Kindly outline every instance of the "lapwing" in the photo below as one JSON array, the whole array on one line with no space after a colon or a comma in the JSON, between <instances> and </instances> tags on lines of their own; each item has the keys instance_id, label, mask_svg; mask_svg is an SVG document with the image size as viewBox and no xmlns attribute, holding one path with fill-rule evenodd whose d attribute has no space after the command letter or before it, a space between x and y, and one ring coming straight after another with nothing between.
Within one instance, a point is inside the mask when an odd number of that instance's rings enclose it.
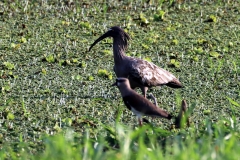
<instances>
[{"instance_id":1,"label":"lapwing","mask_svg":"<svg viewBox=\"0 0 240 160\"><path fill-rule=\"evenodd\" d=\"M121 78L116 78L116 82L111 86L117 86L119 89L121 93L121 95L125 105L126 105L129 110L130 110L137 116L140 127L141 126L143 121L142 116L149 116L154 117L165 118L169 120L173 118L173 116L169 113L166 111L165 111L154 104L143 96L139 94L134 90L130 87L130 84L128 79L127 78L123 78L119 77ZM183 112L186 112L187 108L187 106L183 109L181 109L179 114L176 118L175 116L175 123L177 127L180 126L181 119L183 115Z\"/></svg>"}]
</instances>

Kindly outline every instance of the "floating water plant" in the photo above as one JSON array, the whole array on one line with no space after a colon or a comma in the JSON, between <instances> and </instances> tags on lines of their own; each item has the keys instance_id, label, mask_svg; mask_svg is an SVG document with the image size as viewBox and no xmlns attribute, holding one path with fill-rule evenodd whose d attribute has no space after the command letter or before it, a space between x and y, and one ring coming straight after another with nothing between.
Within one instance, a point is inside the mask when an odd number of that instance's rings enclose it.
<instances>
[{"instance_id":1,"label":"floating water plant","mask_svg":"<svg viewBox=\"0 0 240 160\"><path fill-rule=\"evenodd\" d=\"M80 67L85 68L87 65L85 61L81 61L79 65Z\"/></svg>"},{"instance_id":2,"label":"floating water plant","mask_svg":"<svg viewBox=\"0 0 240 160\"><path fill-rule=\"evenodd\" d=\"M233 42L229 42L228 45L229 47L233 47L234 43L233 45Z\"/></svg>"},{"instance_id":3,"label":"floating water plant","mask_svg":"<svg viewBox=\"0 0 240 160\"><path fill-rule=\"evenodd\" d=\"M62 87L61 89L60 87L60 92L65 94L68 93L67 89L66 89Z\"/></svg>"},{"instance_id":4,"label":"floating water plant","mask_svg":"<svg viewBox=\"0 0 240 160\"><path fill-rule=\"evenodd\" d=\"M112 74L108 72L108 71L104 69L100 69L98 72L98 76L103 77L107 77L110 81L112 78Z\"/></svg>"},{"instance_id":5,"label":"floating water plant","mask_svg":"<svg viewBox=\"0 0 240 160\"><path fill-rule=\"evenodd\" d=\"M74 75L74 79L79 80L83 79L82 78L80 75L76 75L75 77Z\"/></svg>"},{"instance_id":6,"label":"floating water plant","mask_svg":"<svg viewBox=\"0 0 240 160\"><path fill-rule=\"evenodd\" d=\"M180 62L175 59L171 59L170 62L170 64L177 68L181 67L180 66Z\"/></svg>"},{"instance_id":7,"label":"floating water plant","mask_svg":"<svg viewBox=\"0 0 240 160\"><path fill-rule=\"evenodd\" d=\"M25 43L27 42L26 38L22 37L19 41L19 42L24 43Z\"/></svg>"},{"instance_id":8,"label":"floating water plant","mask_svg":"<svg viewBox=\"0 0 240 160\"><path fill-rule=\"evenodd\" d=\"M11 90L11 86L8 84L6 84L1 87L2 93L5 93L10 91Z\"/></svg>"},{"instance_id":9,"label":"floating water plant","mask_svg":"<svg viewBox=\"0 0 240 160\"><path fill-rule=\"evenodd\" d=\"M13 70L15 67L16 66L12 63L8 62L3 62L4 67L9 70Z\"/></svg>"},{"instance_id":10,"label":"floating water plant","mask_svg":"<svg viewBox=\"0 0 240 160\"><path fill-rule=\"evenodd\" d=\"M167 31L173 31L177 29L173 26L169 26L165 29L167 29Z\"/></svg>"},{"instance_id":11,"label":"floating water plant","mask_svg":"<svg viewBox=\"0 0 240 160\"><path fill-rule=\"evenodd\" d=\"M88 22L82 22L82 21L79 23L81 28L91 29L92 27L90 23Z\"/></svg>"},{"instance_id":12,"label":"floating water plant","mask_svg":"<svg viewBox=\"0 0 240 160\"><path fill-rule=\"evenodd\" d=\"M94 77L92 76L88 76L88 80L90 81L94 81Z\"/></svg>"},{"instance_id":13,"label":"floating water plant","mask_svg":"<svg viewBox=\"0 0 240 160\"><path fill-rule=\"evenodd\" d=\"M74 63L79 63L77 58L72 58L71 62Z\"/></svg>"},{"instance_id":14,"label":"floating water plant","mask_svg":"<svg viewBox=\"0 0 240 160\"><path fill-rule=\"evenodd\" d=\"M219 53L215 51L212 51L208 54L212 57L217 58L221 55Z\"/></svg>"},{"instance_id":15,"label":"floating water plant","mask_svg":"<svg viewBox=\"0 0 240 160\"><path fill-rule=\"evenodd\" d=\"M204 52L202 47L197 47L199 48L194 48L194 52L198 54L203 54Z\"/></svg>"},{"instance_id":16,"label":"floating water plant","mask_svg":"<svg viewBox=\"0 0 240 160\"><path fill-rule=\"evenodd\" d=\"M210 15L208 19L203 22L212 22L216 23L217 21L217 17L214 15Z\"/></svg>"},{"instance_id":17,"label":"floating water plant","mask_svg":"<svg viewBox=\"0 0 240 160\"><path fill-rule=\"evenodd\" d=\"M144 49L148 50L149 48L149 46L145 44L141 43L143 44L141 44Z\"/></svg>"},{"instance_id":18,"label":"floating water plant","mask_svg":"<svg viewBox=\"0 0 240 160\"><path fill-rule=\"evenodd\" d=\"M213 15L210 15L210 20L212 20L212 22L216 23L217 21L217 17Z\"/></svg>"},{"instance_id":19,"label":"floating water plant","mask_svg":"<svg viewBox=\"0 0 240 160\"><path fill-rule=\"evenodd\" d=\"M151 62L152 61L150 57L147 57L143 58L143 59L149 62Z\"/></svg>"},{"instance_id":20,"label":"floating water plant","mask_svg":"<svg viewBox=\"0 0 240 160\"><path fill-rule=\"evenodd\" d=\"M15 118L14 114L9 112L7 115L7 119L10 120L14 120Z\"/></svg>"},{"instance_id":21,"label":"floating water plant","mask_svg":"<svg viewBox=\"0 0 240 160\"><path fill-rule=\"evenodd\" d=\"M192 57L192 60L196 62L200 61L199 60L198 56L196 55Z\"/></svg>"},{"instance_id":22,"label":"floating water plant","mask_svg":"<svg viewBox=\"0 0 240 160\"><path fill-rule=\"evenodd\" d=\"M64 25L69 26L70 24L70 22L66 21L62 21L62 25Z\"/></svg>"},{"instance_id":23,"label":"floating water plant","mask_svg":"<svg viewBox=\"0 0 240 160\"><path fill-rule=\"evenodd\" d=\"M203 39L201 39L201 38L197 40L198 45L199 44L203 44L209 42L207 40Z\"/></svg>"},{"instance_id":24,"label":"floating water plant","mask_svg":"<svg viewBox=\"0 0 240 160\"><path fill-rule=\"evenodd\" d=\"M70 118L66 118L62 120L66 125L66 126L70 127L72 124L72 119Z\"/></svg>"},{"instance_id":25,"label":"floating water plant","mask_svg":"<svg viewBox=\"0 0 240 160\"><path fill-rule=\"evenodd\" d=\"M43 75L46 75L47 74L47 70L44 68L43 67L41 71Z\"/></svg>"},{"instance_id":26,"label":"floating water plant","mask_svg":"<svg viewBox=\"0 0 240 160\"><path fill-rule=\"evenodd\" d=\"M207 109L208 110L204 110L203 113L205 115L209 115L211 112L211 110Z\"/></svg>"},{"instance_id":27,"label":"floating water plant","mask_svg":"<svg viewBox=\"0 0 240 160\"><path fill-rule=\"evenodd\" d=\"M177 45L179 43L177 39L173 39L175 40L172 40L172 44Z\"/></svg>"},{"instance_id":28,"label":"floating water plant","mask_svg":"<svg viewBox=\"0 0 240 160\"><path fill-rule=\"evenodd\" d=\"M20 48L21 44L19 44L11 43L10 47L14 49L15 49L15 50Z\"/></svg>"},{"instance_id":29,"label":"floating water plant","mask_svg":"<svg viewBox=\"0 0 240 160\"><path fill-rule=\"evenodd\" d=\"M239 159L240 141L240 101L239 68L240 64L239 49L239 1L209 1L157 0L85 1L64 0L58 1L1 0L0 7L0 94L0 159L129 159L216 159L220 160ZM180 79L185 88L179 89L180 98L174 96L178 90L165 87L159 90L154 88L150 90L157 99L159 105L176 116L179 106L179 101L185 98L188 103L192 124L190 128L170 130L172 122L144 117L151 122L140 128L135 125L135 118L124 105L120 93L117 88L108 87L113 83L110 77L116 78L113 68L113 62L112 38L104 39L93 52L87 52L94 39L109 28L116 25L127 31L131 38L126 52L130 56L153 61L159 66L174 73L176 77ZM97 75L100 69L108 71L101 76ZM176 68L176 60L180 62L180 67ZM52 55L47 62L47 55ZM210 22L203 23L206 19ZM140 93L139 89L135 90Z\"/></svg>"},{"instance_id":30,"label":"floating water plant","mask_svg":"<svg viewBox=\"0 0 240 160\"><path fill-rule=\"evenodd\" d=\"M50 63L54 63L55 61L54 55L52 54L48 54L50 55L45 56L45 60Z\"/></svg>"},{"instance_id":31,"label":"floating water plant","mask_svg":"<svg viewBox=\"0 0 240 160\"><path fill-rule=\"evenodd\" d=\"M149 22L148 20L143 13L140 13L139 17L140 21L140 24L146 25L150 23Z\"/></svg>"},{"instance_id":32,"label":"floating water plant","mask_svg":"<svg viewBox=\"0 0 240 160\"><path fill-rule=\"evenodd\" d=\"M102 50L101 53L105 55L112 55L112 52L109 50Z\"/></svg>"},{"instance_id":33,"label":"floating water plant","mask_svg":"<svg viewBox=\"0 0 240 160\"><path fill-rule=\"evenodd\" d=\"M161 10L158 10L157 13L154 14L154 20L157 21L163 21L164 19L165 11Z\"/></svg>"}]
</instances>

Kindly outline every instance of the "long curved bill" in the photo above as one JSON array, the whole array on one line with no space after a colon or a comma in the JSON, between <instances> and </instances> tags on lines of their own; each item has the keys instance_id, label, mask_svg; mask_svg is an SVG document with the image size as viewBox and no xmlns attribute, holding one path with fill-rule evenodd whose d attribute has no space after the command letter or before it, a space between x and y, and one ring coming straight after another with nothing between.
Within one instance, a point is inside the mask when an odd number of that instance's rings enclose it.
<instances>
[{"instance_id":1,"label":"long curved bill","mask_svg":"<svg viewBox=\"0 0 240 160\"><path fill-rule=\"evenodd\" d=\"M89 50L90 51L94 45L95 45L100 41L110 36L110 35L109 31L107 32L100 37L96 40L95 41L90 47Z\"/></svg>"}]
</instances>

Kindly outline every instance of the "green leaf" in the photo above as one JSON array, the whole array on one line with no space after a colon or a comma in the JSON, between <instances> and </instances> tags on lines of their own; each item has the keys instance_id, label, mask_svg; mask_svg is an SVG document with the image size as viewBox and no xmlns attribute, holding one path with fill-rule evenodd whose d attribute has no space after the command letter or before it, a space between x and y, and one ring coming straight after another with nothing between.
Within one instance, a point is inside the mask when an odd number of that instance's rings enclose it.
<instances>
[{"instance_id":1,"label":"green leaf","mask_svg":"<svg viewBox=\"0 0 240 160\"><path fill-rule=\"evenodd\" d=\"M232 105L234 105L238 107L240 107L240 104L236 102L232 99L230 97L226 97Z\"/></svg>"},{"instance_id":2,"label":"green leaf","mask_svg":"<svg viewBox=\"0 0 240 160\"><path fill-rule=\"evenodd\" d=\"M53 55L52 54L47 56L46 57L46 61L50 63L56 62L55 61L55 59Z\"/></svg>"},{"instance_id":3,"label":"green leaf","mask_svg":"<svg viewBox=\"0 0 240 160\"><path fill-rule=\"evenodd\" d=\"M145 44L142 44L142 47L145 49L149 49L149 46Z\"/></svg>"},{"instance_id":4,"label":"green leaf","mask_svg":"<svg viewBox=\"0 0 240 160\"><path fill-rule=\"evenodd\" d=\"M217 21L217 17L213 15L210 15L210 20L211 18L212 22L216 23Z\"/></svg>"},{"instance_id":5,"label":"green leaf","mask_svg":"<svg viewBox=\"0 0 240 160\"><path fill-rule=\"evenodd\" d=\"M164 18L165 12L162 10L158 10L156 14L154 14L154 20L156 21L160 21L164 20Z\"/></svg>"},{"instance_id":6,"label":"green leaf","mask_svg":"<svg viewBox=\"0 0 240 160\"><path fill-rule=\"evenodd\" d=\"M14 120L15 117L14 114L10 113L7 114L7 119L10 120Z\"/></svg>"},{"instance_id":7,"label":"green leaf","mask_svg":"<svg viewBox=\"0 0 240 160\"><path fill-rule=\"evenodd\" d=\"M143 59L149 62L151 62L151 58L150 57L146 57Z\"/></svg>"},{"instance_id":8,"label":"green leaf","mask_svg":"<svg viewBox=\"0 0 240 160\"><path fill-rule=\"evenodd\" d=\"M104 50L100 52L103 54L106 55L112 55L112 51L108 50Z\"/></svg>"},{"instance_id":9,"label":"green leaf","mask_svg":"<svg viewBox=\"0 0 240 160\"><path fill-rule=\"evenodd\" d=\"M93 76L89 76L88 79L90 81L94 81L94 77Z\"/></svg>"},{"instance_id":10,"label":"green leaf","mask_svg":"<svg viewBox=\"0 0 240 160\"><path fill-rule=\"evenodd\" d=\"M204 52L202 48L203 47L198 47L200 48L194 48L195 53L200 54L202 54Z\"/></svg>"},{"instance_id":11,"label":"green leaf","mask_svg":"<svg viewBox=\"0 0 240 160\"><path fill-rule=\"evenodd\" d=\"M108 75L108 71L104 69L100 69L98 72L98 76L104 76Z\"/></svg>"},{"instance_id":12,"label":"green leaf","mask_svg":"<svg viewBox=\"0 0 240 160\"><path fill-rule=\"evenodd\" d=\"M204 110L203 113L205 115L209 115L211 112L211 110Z\"/></svg>"},{"instance_id":13,"label":"green leaf","mask_svg":"<svg viewBox=\"0 0 240 160\"><path fill-rule=\"evenodd\" d=\"M107 77L110 81L112 78L112 74L108 72L108 71L104 69L100 69L98 72L98 76L103 77Z\"/></svg>"},{"instance_id":14,"label":"green leaf","mask_svg":"<svg viewBox=\"0 0 240 160\"><path fill-rule=\"evenodd\" d=\"M149 21L148 20L143 13L140 13L139 17L141 21L141 23L145 24L149 24Z\"/></svg>"},{"instance_id":15,"label":"green leaf","mask_svg":"<svg viewBox=\"0 0 240 160\"><path fill-rule=\"evenodd\" d=\"M78 65L83 68L87 66L87 65L85 61L83 61Z\"/></svg>"},{"instance_id":16,"label":"green leaf","mask_svg":"<svg viewBox=\"0 0 240 160\"><path fill-rule=\"evenodd\" d=\"M27 42L26 38L22 37L19 41L19 42L24 43L25 43Z\"/></svg>"},{"instance_id":17,"label":"green leaf","mask_svg":"<svg viewBox=\"0 0 240 160\"><path fill-rule=\"evenodd\" d=\"M214 51L213 51L209 53L210 55L211 56L217 58L221 55L220 54Z\"/></svg>"},{"instance_id":18,"label":"green leaf","mask_svg":"<svg viewBox=\"0 0 240 160\"><path fill-rule=\"evenodd\" d=\"M43 75L46 75L47 74L47 70L44 68L42 68L42 71L41 71Z\"/></svg>"},{"instance_id":19,"label":"green leaf","mask_svg":"<svg viewBox=\"0 0 240 160\"><path fill-rule=\"evenodd\" d=\"M91 29L92 26L91 25L89 22L80 22L80 27L82 28Z\"/></svg>"},{"instance_id":20,"label":"green leaf","mask_svg":"<svg viewBox=\"0 0 240 160\"><path fill-rule=\"evenodd\" d=\"M70 22L66 21L62 21L62 25L64 25L69 26L70 24Z\"/></svg>"},{"instance_id":21,"label":"green leaf","mask_svg":"<svg viewBox=\"0 0 240 160\"><path fill-rule=\"evenodd\" d=\"M177 45L179 43L177 39L173 39L175 40L172 40L172 44Z\"/></svg>"},{"instance_id":22,"label":"green leaf","mask_svg":"<svg viewBox=\"0 0 240 160\"><path fill-rule=\"evenodd\" d=\"M180 62L175 59L171 59L170 62L174 67L179 68L180 66Z\"/></svg>"},{"instance_id":23,"label":"green leaf","mask_svg":"<svg viewBox=\"0 0 240 160\"><path fill-rule=\"evenodd\" d=\"M66 94L69 92L64 88L62 88L64 87L60 88L60 92Z\"/></svg>"},{"instance_id":24,"label":"green leaf","mask_svg":"<svg viewBox=\"0 0 240 160\"><path fill-rule=\"evenodd\" d=\"M13 64L9 62L4 62L3 64L5 67L6 68L10 70L14 69L15 68L14 64Z\"/></svg>"}]
</instances>

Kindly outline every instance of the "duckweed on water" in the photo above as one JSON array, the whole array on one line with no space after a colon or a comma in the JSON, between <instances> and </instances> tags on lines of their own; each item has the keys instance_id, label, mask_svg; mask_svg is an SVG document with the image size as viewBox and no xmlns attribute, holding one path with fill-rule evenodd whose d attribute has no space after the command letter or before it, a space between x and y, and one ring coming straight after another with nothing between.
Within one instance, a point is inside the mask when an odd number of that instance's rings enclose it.
<instances>
[{"instance_id":1,"label":"duckweed on water","mask_svg":"<svg viewBox=\"0 0 240 160\"><path fill-rule=\"evenodd\" d=\"M130 159L239 159L239 122L240 112L239 53L239 1L180 1L176 0L168 1L116 1L110 0L106 2L102 0L93 2L83 1L23 1L15 0L10 3L6 1L0 1L1 29L2 35L0 41L0 152L0 159L80 159ZM120 26L130 34L131 38L126 54L131 56L144 58L173 73L178 77L185 88L178 89L178 96L187 100L190 109L191 127L178 130L171 127L171 122L147 117L151 123L150 127L146 124L141 128L135 125L135 118L124 105L118 90L114 87L109 87L113 82L115 75L113 69L112 39L106 39L91 52L87 51L95 39L109 28L116 25ZM160 107L175 115L179 112L175 89L164 87L159 88L153 88L149 91L155 95Z\"/></svg>"}]
</instances>

